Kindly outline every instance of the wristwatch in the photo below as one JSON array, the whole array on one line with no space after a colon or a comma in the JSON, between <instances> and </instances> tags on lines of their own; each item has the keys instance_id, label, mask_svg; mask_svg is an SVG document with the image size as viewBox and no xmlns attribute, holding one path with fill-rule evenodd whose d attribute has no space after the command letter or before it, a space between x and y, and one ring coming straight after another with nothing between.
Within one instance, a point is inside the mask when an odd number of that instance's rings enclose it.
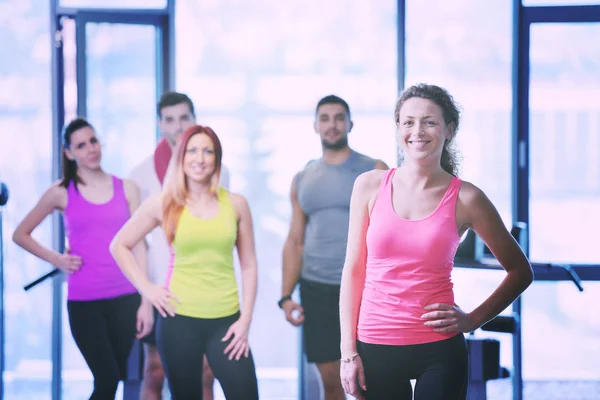
<instances>
[{"instance_id":1,"label":"wristwatch","mask_svg":"<svg viewBox=\"0 0 600 400\"><path fill-rule=\"evenodd\" d=\"M277 303L279 308L282 308L282 305L289 300L291 300L291 295L289 295L282 297Z\"/></svg>"}]
</instances>

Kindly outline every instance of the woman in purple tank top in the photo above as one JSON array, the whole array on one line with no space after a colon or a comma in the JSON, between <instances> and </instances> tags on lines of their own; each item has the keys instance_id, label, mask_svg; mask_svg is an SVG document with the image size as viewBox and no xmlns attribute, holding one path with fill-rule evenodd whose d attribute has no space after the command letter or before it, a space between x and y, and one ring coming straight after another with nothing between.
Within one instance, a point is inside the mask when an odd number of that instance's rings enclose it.
<instances>
[{"instance_id":1,"label":"woman in purple tank top","mask_svg":"<svg viewBox=\"0 0 600 400\"><path fill-rule=\"evenodd\" d=\"M127 280L110 254L109 245L115 235L139 205L139 190L133 182L120 179L103 171L101 167L101 147L93 128L86 120L79 118L70 122L64 129L63 179L53 184L15 230L13 240L27 251L55 266L67 275L68 283L67 308L72 335L94 377L94 388L90 399L114 399L119 381L125 378L127 359L136 335L142 337L149 333L153 323L152 305L147 301L141 301L136 289ZM43 246L32 237L31 233L53 210L60 210L63 214L69 251L62 254ZM145 250L141 244L134 253L141 268L146 269Z\"/></svg>"},{"instance_id":2,"label":"woman in purple tank top","mask_svg":"<svg viewBox=\"0 0 600 400\"><path fill-rule=\"evenodd\" d=\"M374 170L357 177L351 199L347 253L342 278L340 296L341 348L341 380L346 392L359 399L413 399L413 390L410 380L415 378L414 400L466 400L468 357L464 333L473 331L495 317L515 300L532 282L533 274L528 260L503 223L494 206L478 187L457 178L455 157L451 146L459 124L459 111L452 98L444 89L432 85L420 84L408 88L402 93L396 105L395 118L402 159L400 167L386 171ZM464 312L455 304L451 275L455 255L462 234L471 228L485 242L507 273L499 287L479 306L470 312Z\"/></svg>"}]
</instances>

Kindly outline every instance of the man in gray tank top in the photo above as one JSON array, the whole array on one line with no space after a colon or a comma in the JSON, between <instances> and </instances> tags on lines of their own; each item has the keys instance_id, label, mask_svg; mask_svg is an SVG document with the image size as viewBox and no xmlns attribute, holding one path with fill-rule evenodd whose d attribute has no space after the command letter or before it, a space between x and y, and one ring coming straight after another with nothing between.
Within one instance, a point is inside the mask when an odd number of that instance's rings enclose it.
<instances>
[{"instance_id":1,"label":"man in gray tank top","mask_svg":"<svg viewBox=\"0 0 600 400\"><path fill-rule=\"evenodd\" d=\"M294 178L291 188L292 218L289 234L283 248L283 270L282 297L278 304L284 311L287 320L295 326L303 325L304 346L308 362L316 363L320 373L325 393L325 400L342 400L346 397L340 381L340 349L339 294L342 270L345 258L349 218L349 205L355 179L361 174L376 168L388 170L387 164L356 152L348 146L348 135L353 125L348 104L341 98L331 95L320 100L317 106L314 127L321 140L323 153L321 158L310 162ZM301 305L294 302L290 297L297 283L300 284Z\"/></svg>"}]
</instances>

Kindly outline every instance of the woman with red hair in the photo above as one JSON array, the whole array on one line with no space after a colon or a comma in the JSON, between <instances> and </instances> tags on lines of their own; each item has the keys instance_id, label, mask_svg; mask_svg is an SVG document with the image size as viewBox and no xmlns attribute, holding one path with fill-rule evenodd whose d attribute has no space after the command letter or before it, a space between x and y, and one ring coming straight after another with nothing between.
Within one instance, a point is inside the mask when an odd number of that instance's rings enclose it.
<instances>
[{"instance_id":1,"label":"woman with red hair","mask_svg":"<svg viewBox=\"0 0 600 400\"><path fill-rule=\"evenodd\" d=\"M111 244L111 252L124 273L145 298L151 301L161 315L157 325L157 343L173 399L202 399L202 376L203 356L206 355L227 399L259 399L255 368L248 341L248 335L256 295L257 267L251 214L246 199L241 195L230 193L218 185L222 155L221 143L211 128L195 125L185 131L170 168L163 193L147 200L117 234ZM172 257L164 286L153 284L139 271L131 252L134 246L160 224L170 244ZM234 245L239 255L242 283L242 303L240 307L233 263Z\"/></svg>"}]
</instances>

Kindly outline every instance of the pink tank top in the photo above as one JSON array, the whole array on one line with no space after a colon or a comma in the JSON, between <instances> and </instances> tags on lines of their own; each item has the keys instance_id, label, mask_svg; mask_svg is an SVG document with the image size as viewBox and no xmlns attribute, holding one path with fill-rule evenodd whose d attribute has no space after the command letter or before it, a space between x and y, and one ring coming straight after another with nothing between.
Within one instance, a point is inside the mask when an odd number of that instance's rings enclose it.
<instances>
[{"instance_id":1,"label":"pink tank top","mask_svg":"<svg viewBox=\"0 0 600 400\"><path fill-rule=\"evenodd\" d=\"M385 175L371 213L366 237L367 251L366 279L360 309L357 331L357 339L364 343L388 345L408 345L428 343L450 338L458 333L437 333L421 319L426 305L440 302L454 305L453 285L450 278L454 257L460 241L457 230L456 217L456 203L462 181L454 177L437 208L428 217L418 220L409 220L399 217L393 208L392 197L392 180L396 169L391 169Z\"/></svg>"},{"instance_id":2,"label":"pink tank top","mask_svg":"<svg viewBox=\"0 0 600 400\"><path fill-rule=\"evenodd\" d=\"M86 301L112 298L127 294L135 293L136 289L125 277L109 252L109 246L111 241L130 216L129 206L125 194L122 180L113 176L113 197L108 202L101 204L90 203L77 191L73 181L67 188L68 201L64 214L64 221L66 233L69 242L70 254L77 255L82 258L82 264L80 270L68 276L68 300Z\"/></svg>"}]
</instances>

